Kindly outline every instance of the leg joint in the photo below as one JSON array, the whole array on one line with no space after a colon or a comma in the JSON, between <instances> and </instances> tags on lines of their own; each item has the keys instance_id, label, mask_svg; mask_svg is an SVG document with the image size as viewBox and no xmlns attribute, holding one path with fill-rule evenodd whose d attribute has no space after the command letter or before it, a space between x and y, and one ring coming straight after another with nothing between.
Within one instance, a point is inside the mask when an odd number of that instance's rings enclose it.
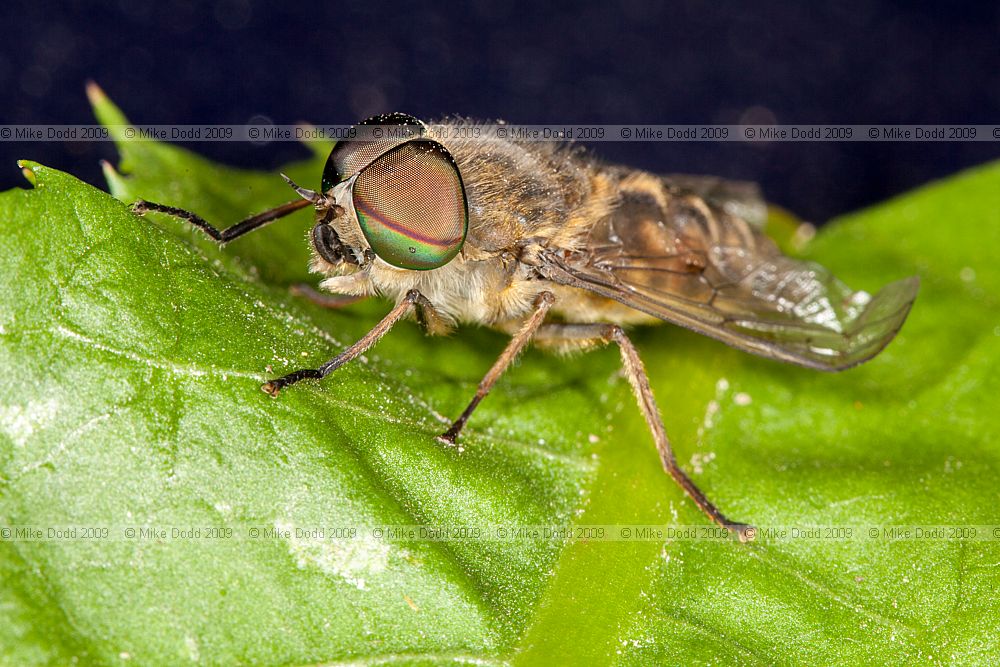
<instances>
[{"instance_id":1,"label":"leg joint","mask_svg":"<svg viewBox=\"0 0 1000 667\"><path fill-rule=\"evenodd\" d=\"M411 304L418 304L425 307L432 307L432 305L428 299L418 290L414 288L407 291L403 299L403 302Z\"/></svg>"},{"instance_id":2,"label":"leg joint","mask_svg":"<svg viewBox=\"0 0 1000 667\"><path fill-rule=\"evenodd\" d=\"M535 307L538 308L543 306L548 307L555 303L556 299L553 293L547 290L539 293L538 294L535 299Z\"/></svg>"},{"instance_id":3,"label":"leg joint","mask_svg":"<svg viewBox=\"0 0 1000 667\"><path fill-rule=\"evenodd\" d=\"M401 303L406 303L412 305L416 305L428 310L436 312L436 310L430 300L426 297L418 290L414 288L407 291Z\"/></svg>"}]
</instances>

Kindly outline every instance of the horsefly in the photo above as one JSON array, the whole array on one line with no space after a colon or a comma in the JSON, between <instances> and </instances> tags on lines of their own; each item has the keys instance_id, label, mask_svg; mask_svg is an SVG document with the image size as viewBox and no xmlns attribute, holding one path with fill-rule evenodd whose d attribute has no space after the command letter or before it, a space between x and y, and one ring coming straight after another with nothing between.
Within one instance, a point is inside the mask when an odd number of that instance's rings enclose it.
<instances>
[{"instance_id":1,"label":"horsefly","mask_svg":"<svg viewBox=\"0 0 1000 667\"><path fill-rule=\"evenodd\" d=\"M611 343L618 346L624 370L665 469L711 520L746 541L755 534L749 525L729 520L677 464L639 354L622 327L664 321L683 326L747 352L823 371L839 371L878 355L899 330L915 298L919 281L914 276L888 285L874 296L850 289L823 267L784 256L761 229L766 208L754 185L696 176L663 176L603 163L585 152L552 142L530 142L462 130L476 125L458 119L430 127L412 116L395 113L371 118L355 126L354 139L336 143L326 163L319 192L288 182L300 197L221 231L191 212L143 200L134 203L134 212L158 211L183 218L223 244L306 206L315 207L311 269L325 276L320 287L343 298L382 295L395 302L389 313L358 341L318 368L301 369L265 383L263 390L273 396L302 379L320 379L367 351L400 320L413 314L430 334L446 333L459 323L481 323L509 333L512 339L483 378L469 405L438 439L453 444L478 405L528 342L563 353Z\"/></svg>"}]
</instances>

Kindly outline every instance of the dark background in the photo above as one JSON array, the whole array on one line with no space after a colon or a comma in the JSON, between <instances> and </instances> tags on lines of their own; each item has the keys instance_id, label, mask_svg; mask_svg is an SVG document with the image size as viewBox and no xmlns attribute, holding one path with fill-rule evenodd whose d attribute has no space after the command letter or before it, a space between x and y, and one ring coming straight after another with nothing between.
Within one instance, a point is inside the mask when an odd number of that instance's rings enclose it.
<instances>
[{"instance_id":1,"label":"dark background","mask_svg":"<svg viewBox=\"0 0 1000 667\"><path fill-rule=\"evenodd\" d=\"M546 3L544 9L498 0L448 7L433 4L390 7L373 2L269 7L243 0L144 3L121 0L106 5L41 1L6 7L0 29L0 123L92 123L83 88L88 77L96 80L136 123L243 123L264 118L277 122L351 123L379 111L402 110L427 119L452 113L519 123L723 123L775 121L783 123L1000 123L1000 3L943 10L940 3L870 2L843 8L826 3L772 2L766 9L717 3ZM729 143L600 143L594 147L603 157L650 170L714 174L760 181L769 198L816 222L881 200L957 170L1000 156L1000 143L808 143L756 145ZM97 160L115 158L111 143L0 143L0 189L24 184L13 160L28 157L103 186ZM216 159L247 167L270 168L308 153L295 144L203 143L192 147Z\"/></svg>"}]
</instances>

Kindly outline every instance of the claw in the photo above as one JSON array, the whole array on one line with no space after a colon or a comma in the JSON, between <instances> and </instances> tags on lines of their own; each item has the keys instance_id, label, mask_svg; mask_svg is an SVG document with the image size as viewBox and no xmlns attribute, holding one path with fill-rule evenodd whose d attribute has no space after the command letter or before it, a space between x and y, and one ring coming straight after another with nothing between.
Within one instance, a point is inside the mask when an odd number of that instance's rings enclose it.
<instances>
[{"instance_id":1,"label":"claw","mask_svg":"<svg viewBox=\"0 0 1000 667\"><path fill-rule=\"evenodd\" d=\"M454 446L456 443L456 436L449 431L437 436L436 435L436 440L441 443L450 446Z\"/></svg>"}]
</instances>

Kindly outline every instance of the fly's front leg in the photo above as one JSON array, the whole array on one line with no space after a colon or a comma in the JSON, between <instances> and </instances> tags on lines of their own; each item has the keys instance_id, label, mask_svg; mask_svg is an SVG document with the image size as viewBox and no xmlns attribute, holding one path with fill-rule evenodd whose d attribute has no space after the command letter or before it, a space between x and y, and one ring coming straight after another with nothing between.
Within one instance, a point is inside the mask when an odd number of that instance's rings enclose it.
<instances>
[{"instance_id":1,"label":"fly's front leg","mask_svg":"<svg viewBox=\"0 0 1000 667\"><path fill-rule=\"evenodd\" d=\"M609 324L550 324L538 330L535 342L540 346L549 346L564 350L584 348L614 342L619 348L625 373L643 415L651 432L664 469L712 521L725 528L734 531L743 542L753 539L755 533L752 526L730 520L710 501L678 464L667 435L642 362L634 346L621 327Z\"/></svg>"},{"instance_id":2,"label":"fly's front leg","mask_svg":"<svg viewBox=\"0 0 1000 667\"><path fill-rule=\"evenodd\" d=\"M242 236L271 222L286 216L311 204L308 200L302 199L291 201L274 208L252 216L223 230L218 229L196 214L186 210L140 199L133 204L132 211L139 216L151 211L167 214L185 220L203 231L210 237L221 245Z\"/></svg>"},{"instance_id":3,"label":"fly's front leg","mask_svg":"<svg viewBox=\"0 0 1000 667\"><path fill-rule=\"evenodd\" d=\"M310 285L303 283L299 283L291 286L289 289L292 294L296 296L302 297L323 308L336 309L342 308L364 300L366 296L335 294L321 292L317 290Z\"/></svg>"},{"instance_id":4,"label":"fly's front leg","mask_svg":"<svg viewBox=\"0 0 1000 667\"><path fill-rule=\"evenodd\" d=\"M420 306L423 310L436 312L428 300L415 289L407 292L403 299L374 327L354 344L332 359L315 369L301 369L262 385L262 391L276 397L281 389L304 379L321 379L333 371L367 351L416 305Z\"/></svg>"},{"instance_id":5,"label":"fly's front leg","mask_svg":"<svg viewBox=\"0 0 1000 667\"><path fill-rule=\"evenodd\" d=\"M554 296L549 292L542 292L535 298L535 310L511 339L507 346L481 381L473 398L464 411L445 433L437 438L447 444L454 444L461 431L471 415L481 401L489 392L499 378L506 370L542 325L544 319L555 300Z\"/></svg>"}]
</instances>

